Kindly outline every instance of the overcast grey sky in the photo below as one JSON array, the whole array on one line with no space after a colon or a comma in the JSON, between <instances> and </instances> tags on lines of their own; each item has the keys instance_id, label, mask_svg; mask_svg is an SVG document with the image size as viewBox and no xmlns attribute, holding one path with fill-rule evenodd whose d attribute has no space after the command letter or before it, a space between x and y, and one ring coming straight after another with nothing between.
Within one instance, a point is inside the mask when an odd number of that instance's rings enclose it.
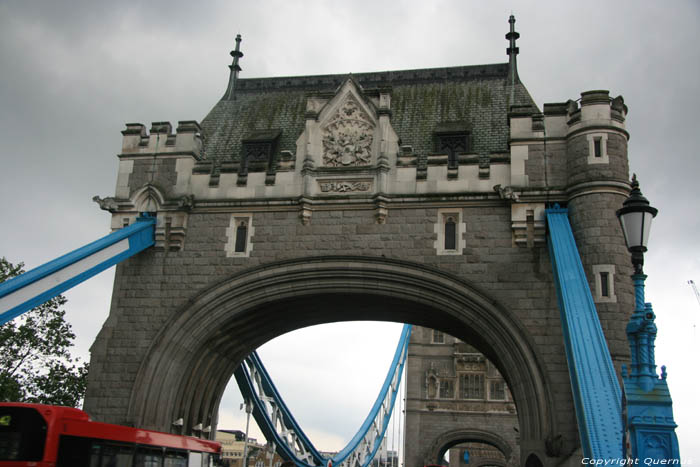
<instances>
[{"instance_id":1,"label":"overcast grey sky","mask_svg":"<svg viewBox=\"0 0 700 467\"><path fill-rule=\"evenodd\" d=\"M630 169L638 174L644 193L659 210L646 260L647 294L658 317L657 364L667 364L683 457L700 464L700 447L692 446L700 432L700 413L695 393L700 384L697 360L700 355L700 308L686 280L700 281L698 194L696 183L700 170L697 151L700 61L700 3L692 1L662 2L640 1L599 2L322 1L167 1L134 2L0 1L0 189L0 255L31 268L108 233L109 216L91 201L92 195L113 196L124 123L202 119L225 91L235 34L242 33L242 77L255 77L377 71L505 62L507 19L512 10L520 38L519 75L538 105L578 98L582 90L609 89L613 97L621 93L630 109L628 120ZM322 449L342 447L363 419L382 381L400 329L399 325L328 325L287 335L263 347L262 357L296 415ZM68 316L77 334L77 353L88 359L88 349L108 313L114 271L108 271L69 292ZM225 428L244 428L232 383L221 416ZM355 371L368 375L367 389L359 387ZM336 349L319 362L318 346Z\"/></svg>"}]
</instances>

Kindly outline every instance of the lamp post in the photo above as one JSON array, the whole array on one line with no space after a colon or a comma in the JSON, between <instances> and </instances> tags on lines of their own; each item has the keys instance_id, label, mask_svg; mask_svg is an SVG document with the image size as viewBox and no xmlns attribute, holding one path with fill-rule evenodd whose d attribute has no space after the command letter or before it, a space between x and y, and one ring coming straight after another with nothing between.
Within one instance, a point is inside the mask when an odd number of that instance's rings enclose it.
<instances>
[{"instance_id":1,"label":"lamp post","mask_svg":"<svg viewBox=\"0 0 700 467\"><path fill-rule=\"evenodd\" d=\"M641 193L636 176L633 175L631 193L616 213L621 225L627 247L631 254L634 271L632 277L635 293L635 309L626 328L631 354L629 374L624 364L622 370L626 418L624 422L626 433L625 451L627 456L636 459L668 460L680 466L679 446L675 432L676 425L673 418L671 397L666 380L666 367L662 366L661 378L657 377L654 352L656 333L655 316L651 304L645 302L644 283L647 277L643 271L644 254L647 250L647 244L652 221L658 212Z\"/></svg>"},{"instance_id":2,"label":"lamp post","mask_svg":"<svg viewBox=\"0 0 700 467\"><path fill-rule=\"evenodd\" d=\"M634 312L627 326L627 333L631 351L631 360L630 377L634 378L645 390L649 390L653 385L653 381L656 377L654 357L654 342L657 330L654 320L655 317L649 303L648 310L645 301L644 281L647 277L643 271L643 256L646 251L652 221L658 212L641 193L636 175L632 177L632 191L616 214L620 222L627 247L632 255L632 263L635 271L632 277L635 293L635 307Z\"/></svg>"}]
</instances>

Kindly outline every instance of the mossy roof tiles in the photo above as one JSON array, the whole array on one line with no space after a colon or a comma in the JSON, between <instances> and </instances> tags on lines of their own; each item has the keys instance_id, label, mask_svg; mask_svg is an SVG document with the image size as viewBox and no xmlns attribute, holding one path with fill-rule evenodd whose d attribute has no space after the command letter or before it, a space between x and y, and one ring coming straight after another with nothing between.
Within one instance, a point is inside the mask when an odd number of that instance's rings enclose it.
<instances>
[{"instance_id":1,"label":"mossy roof tiles","mask_svg":"<svg viewBox=\"0 0 700 467\"><path fill-rule=\"evenodd\" d=\"M508 112L511 90L508 80L508 63L488 65L352 74L353 79L365 90L391 88L391 122L403 145L411 145L415 154L426 154L433 151L433 133L447 122L458 122L465 125L471 135L471 152L480 153L508 151ZM241 152L241 141L261 131L281 131L276 151L288 150L296 154L296 142L304 129L307 96L320 93L331 97L350 74L292 77L238 79L234 100L220 100L202 122L204 141L204 157L208 159L238 160ZM537 108L525 87L516 81L514 104L531 106L534 112Z\"/></svg>"}]
</instances>

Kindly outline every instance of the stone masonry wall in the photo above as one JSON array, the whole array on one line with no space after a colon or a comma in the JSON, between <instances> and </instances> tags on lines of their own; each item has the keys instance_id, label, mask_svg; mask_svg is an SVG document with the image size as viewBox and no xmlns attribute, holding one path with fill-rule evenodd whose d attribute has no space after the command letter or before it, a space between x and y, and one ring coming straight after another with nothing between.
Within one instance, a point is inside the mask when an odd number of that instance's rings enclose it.
<instances>
[{"instance_id":1,"label":"stone masonry wall","mask_svg":"<svg viewBox=\"0 0 700 467\"><path fill-rule=\"evenodd\" d=\"M226 233L231 213L190 213L184 249L177 252L149 250L120 264L117 269L111 314L92 349L92 367L85 409L97 419L114 423L131 423L126 418L131 388L148 347L169 318L205 289L250 267L290 258L302 258L311 255L359 255L402 259L439 268L473 284L514 314L528 331L554 393L556 429L563 435L566 447L574 447L578 442L558 311L549 257L545 247L525 248L513 246L510 222L510 207L504 203L490 206L465 206L461 208L466 225L465 248L462 255L437 256L434 245L437 207L421 207L391 210L385 224L376 224L373 209L315 211L310 225L301 225L297 210L254 212L252 224L256 231L252 239L253 247L249 258L226 258L224 247L228 240ZM518 381L508 381L510 387L517 387Z\"/></svg>"}]
</instances>

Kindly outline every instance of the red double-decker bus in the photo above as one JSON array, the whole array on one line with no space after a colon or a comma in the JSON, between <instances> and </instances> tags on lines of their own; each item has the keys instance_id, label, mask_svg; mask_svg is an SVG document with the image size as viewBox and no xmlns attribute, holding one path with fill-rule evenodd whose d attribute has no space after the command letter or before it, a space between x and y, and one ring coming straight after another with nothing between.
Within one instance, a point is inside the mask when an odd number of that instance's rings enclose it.
<instances>
[{"instance_id":1,"label":"red double-decker bus","mask_svg":"<svg viewBox=\"0 0 700 467\"><path fill-rule=\"evenodd\" d=\"M220 443L195 438L91 421L86 412L74 408L36 404L14 403L0 403L0 467L38 466L45 467L210 467L218 464L221 448Z\"/></svg>"}]
</instances>

